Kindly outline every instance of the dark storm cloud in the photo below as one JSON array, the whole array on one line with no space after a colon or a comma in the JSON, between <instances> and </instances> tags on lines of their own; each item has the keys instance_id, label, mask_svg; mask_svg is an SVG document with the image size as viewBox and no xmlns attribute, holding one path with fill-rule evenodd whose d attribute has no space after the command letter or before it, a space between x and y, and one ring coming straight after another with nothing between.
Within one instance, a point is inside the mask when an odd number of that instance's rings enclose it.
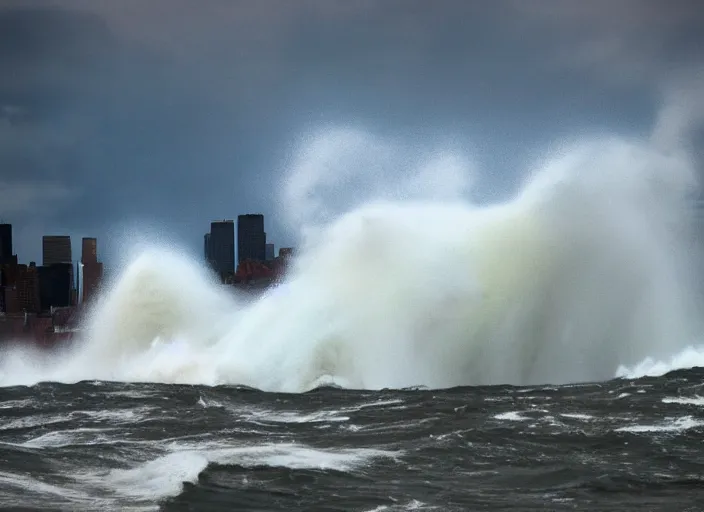
<instances>
[{"instance_id":1,"label":"dark storm cloud","mask_svg":"<svg viewBox=\"0 0 704 512\"><path fill-rule=\"evenodd\" d=\"M555 54L566 66L595 71L599 78L615 81L632 82L638 80L664 81L671 72L676 74L702 64L702 53L704 14L701 3L696 0L678 0L665 4L656 0L623 0L619 2L609 2L601 0L585 2L547 0L542 2L527 3L516 1L516 6L547 32L546 36L557 35L563 44L557 44Z\"/></svg>"},{"instance_id":2,"label":"dark storm cloud","mask_svg":"<svg viewBox=\"0 0 704 512\"><path fill-rule=\"evenodd\" d=\"M103 236L110 227L140 220L159 223L197 248L210 220L248 211L262 211L271 217L278 212L275 188L282 160L300 131L321 124L357 124L420 143L450 137L468 140L491 175L482 180L488 188L505 189L516 180L514 168L531 149L563 134L610 126L623 131L647 132L663 90L696 73L702 63L703 11L696 2L623 1L619 3L563 1L524 2L404 1L245 1L125 0L22 1L3 3L0 18L0 215L24 230L19 238L38 240L30 247L20 243L21 258L37 257L39 230ZM291 239L273 223L268 229L279 241Z\"/></svg>"}]
</instances>

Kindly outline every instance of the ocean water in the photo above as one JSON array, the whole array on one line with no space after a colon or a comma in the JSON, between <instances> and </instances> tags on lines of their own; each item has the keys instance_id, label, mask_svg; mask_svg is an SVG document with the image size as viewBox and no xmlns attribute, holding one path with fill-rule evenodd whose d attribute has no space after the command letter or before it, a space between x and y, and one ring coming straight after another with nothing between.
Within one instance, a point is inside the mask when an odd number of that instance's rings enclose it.
<instances>
[{"instance_id":1,"label":"ocean water","mask_svg":"<svg viewBox=\"0 0 704 512\"><path fill-rule=\"evenodd\" d=\"M691 198L698 188L694 165L685 149L659 145L656 140L603 137L566 145L536 166L522 188L508 201L485 206L462 200L462 166L444 157L409 181L413 194L376 196L337 213L314 193L332 182L322 172L340 134L302 154L317 165L296 164L282 184L283 196L298 199L292 220L304 226L295 263L284 283L258 298L237 297L216 284L206 269L175 246L150 246L130 255L117 279L107 287L85 323L81 339L62 353L39 353L20 346L7 346L0 362L0 456L0 499L4 506L49 510L207 509L274 510L700 510L702 495L700 444L703 427L701 376L704 354L698 255ZM432 186L439 171L442 187Z\"/></svg>"},{"instance_id":2,"label":"ocean water","mask_svg":"<svg viewBox=\"0 0 704 512\"><path fill-rule=\"evenodd\" d=\"M294 394L269 393L230 386L83 382L75 384L44 383L31 387L8 387L0 389L0 507L9 510L172 510L487 511L698 511L704 508L704 462L700 454L704 428L704 372L687 369L656 378L613 380L594 384L527 387L492 386L431 390L359 391L329 388Z\"/></svg>"}]
</instances>

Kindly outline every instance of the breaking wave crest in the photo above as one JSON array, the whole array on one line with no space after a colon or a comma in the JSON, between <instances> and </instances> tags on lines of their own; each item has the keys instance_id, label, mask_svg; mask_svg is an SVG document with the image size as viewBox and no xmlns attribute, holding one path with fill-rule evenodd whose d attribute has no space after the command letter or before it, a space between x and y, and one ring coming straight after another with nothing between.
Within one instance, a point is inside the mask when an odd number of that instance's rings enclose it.
<instances>
[{"instance_id":1,"label":"breaking wave crest","mask_svg":"<svg viewBox=\"0 0 704 512\"><path fill-rule=\"evenodd\" d=\"M0 373L1 384L31 383L40 380L76 381L86 379L246 385L266 390L300 392L325 383L357 388L556 383L607 379L634 371L642 361L669 360L685 349L700 335L697 278L693 262L690 195L696 186L692 166L685 153L662 151L642 141L609 138L573 145L543 165L511 201L482 207L446 197L441 200L386 200L366 203L328 221L303 247L286 282L255 301L241 300L214 283L206 270L174 249L151 248L133 260L97 306L81 340L68 354L46 358L18 351L6 354Z\"/></svg>"}]
</instances>

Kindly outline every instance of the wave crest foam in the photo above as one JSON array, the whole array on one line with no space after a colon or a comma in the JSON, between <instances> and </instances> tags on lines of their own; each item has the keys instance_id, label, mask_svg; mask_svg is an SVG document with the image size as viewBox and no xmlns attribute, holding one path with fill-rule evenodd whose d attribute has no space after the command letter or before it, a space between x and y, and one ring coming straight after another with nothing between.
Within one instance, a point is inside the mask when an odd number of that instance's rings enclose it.
<instances>
[{"instance_id":1,"label":"wave crest foam","mask_svg":"<svg viewBox=\"0 0 704 512\"><path fill-rule=\"evenodd\" d=\"M2 384L48 380L100 379L247 385L266 390L299 392L323 383L359 388L556 383L607 379L647 358L667 358L685 348L699 332L699 312L691 254L691 205L688 198L696 183L687 155L657 150L636 141L602 139L567 149L544 165L510 202L481 207L452 199L440 201L384 201L368 203L332 220L306 244L285 284L252 303L239 301L215 284L204 270L173 250L148 250L131 263L97 307L82 342L69 354L46 361L15 353L0 371Z\"/></svg>"}]
</instances>

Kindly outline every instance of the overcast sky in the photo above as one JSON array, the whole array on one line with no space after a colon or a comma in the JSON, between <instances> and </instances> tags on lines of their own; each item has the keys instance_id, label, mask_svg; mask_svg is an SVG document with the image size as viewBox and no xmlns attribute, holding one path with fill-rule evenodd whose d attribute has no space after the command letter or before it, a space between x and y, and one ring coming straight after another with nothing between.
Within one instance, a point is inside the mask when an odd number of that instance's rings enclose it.
<instances>
[{"instance_id":1,"label":"overcast sky","mask_svg":"<svg viewBox=\"0 0 704 512\"><path fill-rule=\"evenodd\" d=\"M487 201L511 193L529 161L560 137L607 131L635 135L649 132L666 95L683 94L688 109L703 105L698 84L704 68L704 7L699 0L534 0L479 1L459 0L68 0L64 1L4 0L0 5L0 219L15 225L15 247L21 261L41 260L41 234L71 234L76 252L80 236L98 236L101 255L109 261L128 235L144 232L177 240L198 255L210 221L250 212L265 213L268 236L279 246L295 243L295 234L282 219L287 207L279 186L288 168L321 164L309 155L325 147L345 168L371 164L380 148L393 147L393 156L379 157L396 181L430 153L465 155L479 170L475 194Z\"/></svg>"}]
</instances>

